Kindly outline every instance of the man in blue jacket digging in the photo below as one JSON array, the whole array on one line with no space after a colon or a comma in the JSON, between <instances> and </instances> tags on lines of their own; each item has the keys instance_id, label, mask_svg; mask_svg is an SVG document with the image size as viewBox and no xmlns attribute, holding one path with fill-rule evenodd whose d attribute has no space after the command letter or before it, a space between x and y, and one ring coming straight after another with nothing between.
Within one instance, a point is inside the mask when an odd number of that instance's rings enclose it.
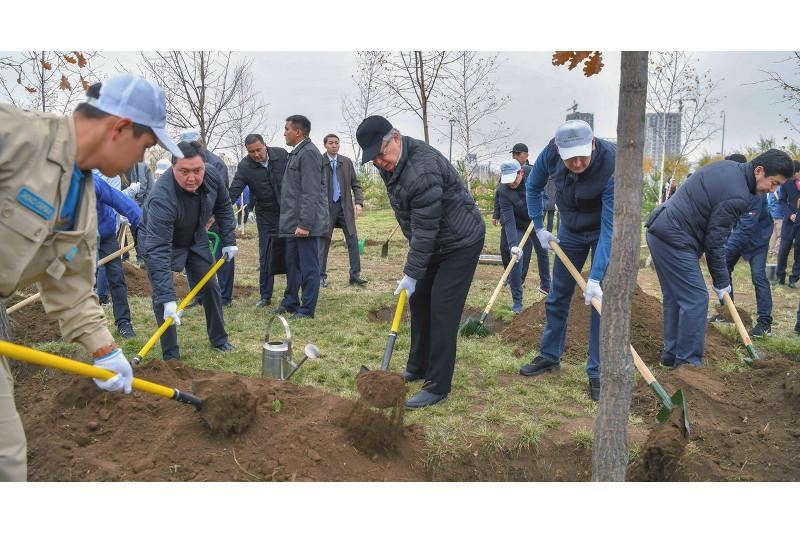
<instances>
[{"instance_id":1,"label":"man in blue jacket digging","mask_svg":"<svg viewBox=\"0 0 800 533\"><path fill-rule=\"evenodd\" d=\"M118 214L127 218L134 235L137 231L142 212L140 207L129 197L106 182L99 170L92 170L96 195L97 223L99 239L98 250L99 260L119 250L119 244L117 238L117 220ZM104 266L111 294L114 318L119 334L126 339L136 337L131 321L131 314L127 296L127 287L121 260L118 256Z\"/></svg>"},{"instance_id":2,"label":"man in blue jacket digging","mask_svg":"<svg viewBox=\"0 0 800 533\"><path fill-rule=\"evenodd\" d=\"M609 260L611 246L614 194L614 180L616 145L594 137L590 124L580 120L570 120L559 126L554 137L538 157L526 182L528 212L536 230L536 235L544 249L549 249L551 241L556 240L576 269L581 270L591 251L592 265L584 295L585 303L590 306L592 298L603 299L601 286ZM520 369L520 375L535 376L560 369L560 361L565 345L568 316L576 282L566 267L557 256L554 263L551 289L545 305L546 323L541 342L540 355ZM590 398L599 401L600 389L600 368L599 345L600 316L592 309L587 367ZM551 175L556 182L556 202L561 215L557 238L543 227L543 192Z\"/></svg>"}]
</instances>

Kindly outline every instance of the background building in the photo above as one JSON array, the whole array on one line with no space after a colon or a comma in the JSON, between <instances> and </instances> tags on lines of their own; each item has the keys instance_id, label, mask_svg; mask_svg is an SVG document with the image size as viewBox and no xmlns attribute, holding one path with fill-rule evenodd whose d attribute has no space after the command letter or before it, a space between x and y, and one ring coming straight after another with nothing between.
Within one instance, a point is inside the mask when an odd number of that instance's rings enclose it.
<instances>
[{"instance_id":1,"label":"background building","mask_svg":"<svg viewBox=\"0 0 800 533\"><path fill-rule=\"evenodd\" d=\"M660 168L663 146L663 141L662 134L666 139L666 153L667 157L679 154L681 149L681 113L646 113L645 120L645 156L649 157L653 163L653 168L657 169ZM666 131L663 130L664 118L666 121Z\"/></svg>"}]
</instances>

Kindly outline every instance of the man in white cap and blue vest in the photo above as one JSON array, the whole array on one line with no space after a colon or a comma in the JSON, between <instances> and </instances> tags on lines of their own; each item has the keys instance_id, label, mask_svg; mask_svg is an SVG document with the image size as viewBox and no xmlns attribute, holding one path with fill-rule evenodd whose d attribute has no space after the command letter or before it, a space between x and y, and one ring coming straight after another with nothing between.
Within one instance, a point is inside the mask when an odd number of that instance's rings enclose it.
<instances>
[{"instance_id":1,"label":"man in white cap and blue vest","mask_svg":"<svg viewBox=\"0 0 800 533\"><path fill-rule=\"evenodd\" d=\"M595 137L589 124L581 120L570 120L558 127L554 137L537 158L526 185L528 211L535 228L537 237L544 248L549 249L551 241L556 241L577 269L581 270L591 251L592 257L590 274L584 295L585 303L590 306L592 297L602 300L602 283L609 260L611 247L614 197L614 176L616 145ZM555 258L551 289L545 305L547 322L541 340L540 355L520 369L520 375L535 376L560 369L560 362L565 346L568 316L576 282L560 258ZM601 317L592 309L587 367L590 398L599 401L600 385L599 331ZM550 176L556 181L556 200L561 216L557 238L543 227L543 192Z\"/></svg>"},{"instance_id":2,"label":"man in white cap and blue vest","mask_svg":"<svg viewBox=\"0 0 800 533\"><path fill-rule=\"evenodd\" d=\"M109 331L104 313L93 291L97 246L97 218L92 168L110 176L121 174L142 158L145 150L158 143L178 157L183 155L167 133L164 90L143 79L129 73L92 85L87 92L88 100L78 105L71 117L26 111L0 103L0 243L0 298L8 298L18 289L36 283L46 313L58 321L64 340L81 344L91 355L94 365L117 373L112 379L94 382L103 390L130 393L133 379L131 367ZM7 360L0 354L0 481L26 481L27 475L25 434L14 404L13 381ZM7 319L3 302L0 318Z\"/></svg>"}]
</instances>

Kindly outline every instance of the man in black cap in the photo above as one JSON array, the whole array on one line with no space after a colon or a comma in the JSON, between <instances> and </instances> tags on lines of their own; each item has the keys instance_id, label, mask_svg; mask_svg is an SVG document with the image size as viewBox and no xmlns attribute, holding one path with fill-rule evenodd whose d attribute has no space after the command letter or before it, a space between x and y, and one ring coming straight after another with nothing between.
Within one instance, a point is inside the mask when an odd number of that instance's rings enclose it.
<instances>
[{"instance_id":1,"label":"man in black cap","mask_svg":"<svg viewBox=\"0 0 800 533\"><path fill-rule=\"evenodd\" d=\"M356 132L357 141L363 150L362 162L373 161L385 183L391 206L410 247L403 270L404 275L395 292L407 291L411 316L411 348L404 377L407 382L425 379L422 389L406 402L406 408L415 409L435 404L447 398L450 391L455 362L459 324L468 292L484 242L485 227L477 205L467 191L456 170L441 153L424 142L402 135L382 116L370 116L361 123Z\"/></svg>"},{"instance_id":2,"label":"man in black cap","mask_svg":"<svg viewBox=\"0 0 800 533\"><path fill-rule=\"evenodd\" d=\"M541 294L548 295L550 291L550 283L549 258L547 252L538 241L538 239L532 239L537 258L537 264L540 280L538 289ZM522 143L516 143L512 148L511 153L514 160L518 161L521 167L533 167L528 160L528 148L526 144ZM527 275L523 275L522 281L523 285Z\"/></svg>"}]
</instances>

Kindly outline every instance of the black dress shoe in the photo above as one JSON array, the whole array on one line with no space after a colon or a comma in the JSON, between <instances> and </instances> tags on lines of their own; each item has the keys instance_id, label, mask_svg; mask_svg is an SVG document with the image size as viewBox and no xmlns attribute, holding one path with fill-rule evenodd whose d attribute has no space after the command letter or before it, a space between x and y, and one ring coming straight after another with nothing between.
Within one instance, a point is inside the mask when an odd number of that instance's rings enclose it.
<instances>
[{"instance_id":1,"label":"black dress shoe","mask_svg":"<svg viewBox=\"0 0 800 533\"><path fill-rule=\"evenodd\" d=\"M224 306L222 307L232 307L233 304L232 301L223 301L222 305Z\"/></svg>"},{"instance_id":2,"label":"black dress shoe","mask_svg":"<svg viewBox=\"0 0 800 533\"><path fill-rule=\"evenodd\" d=\"M408 409L417 409L433 405L445 400L448 396L447 394L438 394L430 392L424 389L423 389L406 401L405 406Z\"/></svg>"},{"instance_id":3,"label":"black dress shoe","mask_svg":"<svg viewBox=\"0 0 800 533\"><path fill-rule=\"evenodd\" d=\"M404 370L403 373L403 377L404 381L408 383L418 381L424 379L424 376L413 373L406 370Z\"/></svg>"},{"instance_id":4,"label":"black dress shoe","mask_svg":"<svg viewBox=\"0 0 800 533\"><path fill-rule=\"evenodd\" d=\"M118 326L118 331L123 338L128 339L136 337L136 334L131 323L126 321Z\"/></svg>"},{"instance_id":5,"label":"black dress shoe","mask_svg":"<svg viewBox=\"0 0 800 533\"><path fill-rule=\"evenodd\" d=\"M596 402L599 401L600 393L600 378L589 378L589 394L592 400Z\"/></svg>"},{"instance_id":6,"label":"black dress shoe","mask_svg":"<svg viewBox=\"0 0 800 533\"><path fill-rule=\"evenodd\" d=\"M226 342L224 343L213 347L216 351L225 352L231 352L235 351L235 347L230 343Z\"/></svg>"},{"instance_id":7,"label":"black dress shoe","mask_svg":"<svg viewBox=\"0 0 800 533\"><path fill-rule=\"evenodd\" d=\"M313 316L297 312L294 313L290 315L290 319L300 320L305 319L313 319Z\"/></svg>"},{"instance_id":8,"label":"black dress shoe","mask_svg":"<svg viewBox=\"0 0 800 533\"><path fill-rule=\"evenodd\" d=\"M323 288L328 288L329 284L328 285L327 277L322 277L320 280L320 287Z\"/></svg>"},{"instance_id":9,"label":"black dress shoe","mask_svg":"<svg viewBox=\"0 0 800 533\"><path fill-rule=\"evenodd\" d=\"M270 306L272 305L272 303L270 299L265 299L261 298L254 306L258 308Z\"/></svg>"},{"instance_id":10,"label":"black dress shoe","mask_svg":"<svg viewBox=\"0 0 800 533\"><path fill-rule=\"evenodd\" d=\"M531 377L539 375L543 373L561 370L560 369L560 363L556 362L552 362L546 359L541 356L537 356L532 362L525 365L520 368L520 374L524 376Z\"/></svg>"},{"instance_id":11,"label":"black dress shoe","mask_svg":"<svg viewBox=\"0 0 800 533\"><path fill-rule=\"evenodd\" d=\"M788 286L788 287L792 289L796 289L797 287L797 282L795 281L789 281Z\"/></svg>"},{"instance_id":12,"label":"black dress shoe","mask_svg":"<svg viewBox=\"0 0 800 533\"><path fill-rule=\"evenodd\" d=\"M369 282L359 276L356 277L350 278L350 282L349 280L350 285L354 285L361 286L365 285Z\"/></svg>"},{"instance_id":13,"label":"black dress shoe","mask_svg":"<svg viewBox=\"0 0 800 533\"><path fill-rule=\"evenodd\" d=\"M272 311L275 314L284 314L290 312L288 309L281 305L280 305Z\"/></svg>"}]
</instances>

